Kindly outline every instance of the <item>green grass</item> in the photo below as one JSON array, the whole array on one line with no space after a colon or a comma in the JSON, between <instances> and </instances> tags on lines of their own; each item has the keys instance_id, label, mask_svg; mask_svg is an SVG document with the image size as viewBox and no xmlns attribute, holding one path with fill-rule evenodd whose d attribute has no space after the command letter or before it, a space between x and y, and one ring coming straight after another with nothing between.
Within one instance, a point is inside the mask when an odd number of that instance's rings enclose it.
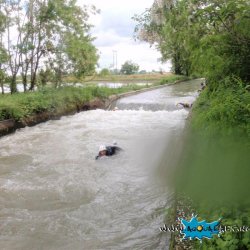
<instances>
[{"instance_id":1,"label":"green grass","mask_svg":"<svg viewBox=\"0 0 250 250\"><path fill-rule=\"evenodd\" d=\"M192 125L194 128L201 129L208 132L214 133L215 130L219 130L225 134L229 134L236 129L240 130L244 133L250 135L250 94L247 88L243 82L238 79L232 78L226 78L225 80L220 82L218 88L212 90L208 88L203 92L202 92L194 106L193 113L192 121Z\"/></svg>"},{"instance_id":2,"label":"green grass","mask_svg":"<svg viewBox=\"0 0 250 250\"><path fill-rule=\"evenodd\" d=\"M169 75L171 76L163 77L160 81L160 85L167 84L165 83L170 83L182 80L189 80L190 78L186 76L180 75Z\"/></svg>"},{"instance_id":3,"label":"green grass","mask_svg":"<svg viewBox=\"0 0 250 250\"><path fill-rule=\"evenodd\" d=\"M249 196L250 184L249 180L250 168L249 169L250 155L249 139L250 133L250 94L247 88L247 84L236 78L230 77L216 83L217 88L208 87L202 92L194 106L186 139L184 146L185 150L183 151L177 174L176 187L179 192L185 194L193 199L195 206L195 210L201 220L213 221L222 218L222 225L239 226L250 226L250 200ZM223 234L219 239L216 235L212 240L203 240L202 245L199 241L194 241L193 249L250 249L250 232L243 233L239 232L228 232Z\"/></svg>"},{"instance_id":4,"label":"green grass","mask_svg":"<svg viewBox=\"0 0 250 250\"><path fill-rule=\"evenodd\" d=\"M100 87L88 85L82 88L70 87L64 87L57 89L46 87L48 88L41 89L35 92L19 93L11 95L10 94L0 95L0 120L13 119L19 121L24 118L32 115L44 112L59 113L67 112L67 111L76 109L76 105L82 105L87 102L95 98L99 98L104 99L111 95L118 94L149 87L152 86L156 86L161 84L159 82L153 85L140 86L135 84L129 84L125 86L118 88L114 88ZM179 76L170 76L171 82L183 78Z\"/></svg>"},{"instance_id":5,"label":"green grass","mask_svg":"<svg viewBox=\"0 0 250 250\"><path fill-rule=\"evenodd\" d=\"M10 119L14 119L18 121L28 116L47 111L56 113L66 111L72 109L77 105L81 105L87 102L96 97L104 99L110 95L125 92L129 90L140 89L134 86L123 88L115 89L111 89L103 87L94 87L89 86L84 88L67 87L56 89L51 88L47 88L40 90L36 92L28 93L20 93L12 95L4 95L0 97L0 120Z\"/></svg>"},{"instance_id":6,"label":"green grass","mask_svg":"<svg viewBox=\"0 0 250 250\"><path fill-rule=\"evenodd\" d=\"M149 73L147 74L142 74L122 75L115 75L111 74L106 76L102 76L98 75L94 76L88 76L83 79L77 79L73 76L69 76L65 77L64 82L72 82L70 83L77 82L84 82L82 83L91 82L98 82L102 81L107 82L134 82L139 81L154 82L158 82L163 78L173 77L177 76L171 73L159 74L161 73Z\"/></svg>"}]
</instances>

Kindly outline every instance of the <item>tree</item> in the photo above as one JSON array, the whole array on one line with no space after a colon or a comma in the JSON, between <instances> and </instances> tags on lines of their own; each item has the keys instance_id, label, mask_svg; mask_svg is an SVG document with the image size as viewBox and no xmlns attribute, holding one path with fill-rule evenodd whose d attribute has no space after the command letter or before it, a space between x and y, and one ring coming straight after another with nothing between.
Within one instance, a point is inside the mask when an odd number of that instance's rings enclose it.
<instances>
[{"instance_id":1,"label":"tree","mask_svg":"<svg viewBox=\"0 0 250 250\"><path fill-rule=\"evenodd\" d=\"M141 70L140 69L139 74L147 74L147 71L145 70Z\"/></svg>"},{"instance_id":2,"label":"tree","mask_svg":"<svg viewBox=\"0 0 250 250\"><path fill-rule=\"evenodd\" d=\"M180 74L189 75L191 63L189 58L190 54L188 49L186 46L185 33L188 32L188 22L186 21L187 11L187 1L175 1L171 0L165 1L155 1L150 9L147 9L142 15L138 16L139 15L134 16L135 21L139 24L135 27L135 34L136 38L145 41L149 42L151 44L156 43L158 49L161 53L163 62L171 60L173 68L172 69L175 74Z\"/></svg>"},{"instance_id":3,"label":"tree","mask_svg":"<svg viewBox=\"0 0 250 250\"><path fill-rule=\"evenodd\" d=\"M77 78L88 75L91 75L95 73L95 68L97 60L98 60L97 49L93 46L92 41L93 40L89 35L81 34L75 34L70 31L70 32L65 33L63 38L64 48L62 51L65 52L66 57L68 61L68 73L74 74Z\"/></svg>"},{"instance_id":4,"label":"tree","mask_svg":"<svg viewBox=\"0 0 250 250\"><path fill-rule=\"evenodd\" d=\"M110 70L106 68L103 68L99 74L101 76L106 76L110 75Z\"/></svg>"},{"instance_id":5,"label":"tree","mask_svg":"<svg viewBox=\"0 0 250 250\"><path fill-rule=\"evenodd\" d=\"M216 0L212 0L208 1L204 1L203 6L199 6L193 14L195 14L195 18L193 21L193 33L195 36L200 38L192 48L193 53L192 58L192 71L200 73L212 81L217 82L219 80L229 76L236 76L242 79L246 84L250 79L250 56L250 34L249 30L250 22L250 6L249 1L239 0L228 0L223 2ZM199 27L200 36L195 31L194 27Z\"/></svg>"},{"instance_id":6,"label":"tree","mask_svg":"<svg viewBox=\"0 0 250 250\"><path fill-rule=\"evenodd\" d=\"M5 27L6 17L2 11L2 9L1 5L0 6L0 85L2 94L4 94L4 83L6 76L6 68L8 60L7 52L5 48L4 49L3 40L3 34L5 30ZM3 2L0 0L0 4Z\"/></svg>"},{"instance_id":7,"label":"tree","mask_svg":"<svg viewBox=\"0 0 250 250\"><path fill-rule=\"evenodd\" d=\"M4 83L7 76L4 70L2 69L0 69L0 85L2 94L4 94Z\"/></svg>"},{"instance_id":8,"label":"tree","mask_svg":"<svg viewBox=\"0 0 250 250\"><path fill-rule=\"evenodd\" d=\"M39 69L44 68L46 64L53 62L55 72L61 80L62 71L80 77L90 74L94 71L98 58L96 49L92 43L93 39L89 33L91 25L88 24L89 10L85 5L83 7L79 6L75 0L64 1L62 0L18 0L14 1L4 0L0 0L0 35L1 33L1 24L4 23L3 27L5 27L3 42L5 44L8 57L8 69L11 73L11 93L17 92L16 83L17 75L21 73L24 90L33 90L37 82L37 76ZM93 6L92 13L97 13L97 11ZM17 36L11 35L14 29Z\"/></svg>"},{"instance_id":9,"label":"tree","mask_svg":"<svg viewBox=\"0 0 250 250\"><path fill-rule=\"evenodd\" d=\"M40 70L38 74L38 79L39 85L43 86L43 87L47 85L48 82L53 82L53 81L55 77L54 73L51 69L47 67L45 70L43 69Z\"/></svg>"},{"instance_id":10,"label":"tree","mask_svg":"<svg viewBox=\"0 0 250 250\"><path fill-rule=\"evenodd\" d=\"M233 74L238 76L246 81L250 79L249 67L250 63L250 33L248 28L250 24L250 8L249 1L241 0L229 0L225 1L215 0L204 0L200 1L192 0L180 0L176 1L172 0L155 0L153 6L140 16L133 17L138 23L135 29L137 38L147 41L151 43L156 43L162 55L162 60L165 61L171 59L173 67L174 73L187 75L194 74L200 74L208 78L219 79Z\"/></svg>"},{"instance_id":11,"label":"tree","mask_svg":"<svg viewBox=\"0 0 250 250\"><path fill-rule=\"evenodd\" d=\"M122 65L120 73L121 72L123 74L129 75L137 73L139 69L139 65L136 64L131 61L127 61Z\"/></svg>"}]
</instances>

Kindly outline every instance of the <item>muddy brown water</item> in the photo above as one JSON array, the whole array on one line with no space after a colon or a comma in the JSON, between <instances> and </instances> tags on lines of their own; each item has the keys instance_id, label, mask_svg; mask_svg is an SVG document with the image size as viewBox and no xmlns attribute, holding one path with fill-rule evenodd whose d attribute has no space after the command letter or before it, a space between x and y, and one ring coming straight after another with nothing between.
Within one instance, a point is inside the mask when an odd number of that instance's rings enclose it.
<instances>
[{"instance_id":1,"label":"muddy brown water","mask_svg":"<svg viewBox=\"0 0 250 250\"><path fill-rule=\"evenodd\" d=\"M194 102L201 80L194 80L120 99L115 105L120 109L116 111L95 110L85 112L40 124L31 128L25 128L0 139L0 249L23 249L27 250L42 249L168 249L169 234L161 233L159 228L164 222L164 209L171 205L172 193L168 189L164 176L158 174L158 165L171 136L177 136L182 132L189 110L175 106L179 102ZM115 140L124 151L113 157L94 160L100 144L111 144Z\"/></svg>"}]
</instances>

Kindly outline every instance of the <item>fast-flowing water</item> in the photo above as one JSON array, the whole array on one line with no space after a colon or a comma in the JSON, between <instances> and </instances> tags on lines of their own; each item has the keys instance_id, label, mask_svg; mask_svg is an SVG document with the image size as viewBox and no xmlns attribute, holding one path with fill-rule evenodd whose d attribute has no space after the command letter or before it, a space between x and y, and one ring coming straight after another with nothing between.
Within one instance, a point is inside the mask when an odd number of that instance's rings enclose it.
<instances>
[{"instance_id":1,"label":"fast-flowing water","mask_svg":"<svg viewBox=\"0 0 250 250\"><path fill-rule=\"evenodd\" d=\"M164 223L164 209L170 205L171 195L167 188L165 177L158 174L158 164L171 136L178 136L183 128L189 111L175 105L179 102L193 102L196 96L200 81L196 80L124 98L117 102L118 111L94 110L52 121L29 128L22 129L13 134L0 139L0 249L23 249L27 250L40 249L167 249L169 235L161 233L159 229ZM110 144L114 141L124 150L113 157L94 160L100 144Z\"/></svg>"}]
</instances>

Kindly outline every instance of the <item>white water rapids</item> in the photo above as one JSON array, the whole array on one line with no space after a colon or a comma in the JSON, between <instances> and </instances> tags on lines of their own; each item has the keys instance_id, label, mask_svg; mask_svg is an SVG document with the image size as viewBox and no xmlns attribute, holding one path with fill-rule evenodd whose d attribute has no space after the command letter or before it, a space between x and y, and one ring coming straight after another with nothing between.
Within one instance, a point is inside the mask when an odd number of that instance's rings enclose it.
<instances>
[{"instance_id":1,"label":"white water rapids","mask_svg":"<svg viewBox=\"0 0 250 250\"><path fill-rule=\"evenodd\" d=\"M159 229L164 223L164 209L170 205L171 195L167 188L165 177L158 173L159 162L171 137L178 136L182 132L189 111L180 107L176 107L177 102L194 102L201 80L196 80L179 84L121 99L117 103L118 111L95 110L81 113L41 124L31 128L25 128L0 139L0 249L12 250L59 249L168 249L169 234L161 233ZM95 160L99 145L104 144L110 144L115 140L123 151L112 157Z\"/></svg>"}]
</instances>

